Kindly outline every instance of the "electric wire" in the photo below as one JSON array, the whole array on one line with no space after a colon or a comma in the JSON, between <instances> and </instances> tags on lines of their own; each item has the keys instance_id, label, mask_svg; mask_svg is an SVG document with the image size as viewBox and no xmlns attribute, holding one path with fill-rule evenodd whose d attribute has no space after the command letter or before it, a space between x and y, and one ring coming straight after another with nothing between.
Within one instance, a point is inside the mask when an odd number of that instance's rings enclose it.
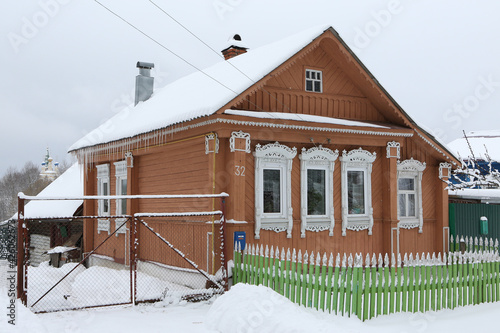
<instances>
[{"instance_id":1,"label":"electric wire","mask_svg":"<svg viewBox=\"0 0 500 333\"><path fill-rule=\"evenodd\" d=\"M219 56L219 57L224 58L219 51L217 51L205 42L184 25L176 19L161 7L154 2L153 0L149 0L152 4L171 19L185 30L203 44L213 52ZM291 113L293 113L289 106L285 104L280 101L273 95L263 87L261 89L277 102L287 109ZM232 67L248 79L255 84L256 82L250 77L238 68L231 62L228 62ZM298 114L299 119L304 120ZM270 112L266 112L272 116Z\"/></svg>"},{"instance_id":2,"label":"electric wire","mask_svg":"<svg viewBox=\"0 0 500 333\"><path fill-rule=\"evenodd\" d=\"M137 27L115 12L97 0L93 0L108 11L115 16L127 24L158 45L176 57L195 69L214 81L223 87L232 92L237 96L240 94L226 85L210 75L195 65L185 59L184 58L168 48L164 45ZM245 99L247 102L253 105L257 108L259 108L263 111L266 111L261 107L260 107L248 99L246 97Z\"/></svg>"}]
</instances>

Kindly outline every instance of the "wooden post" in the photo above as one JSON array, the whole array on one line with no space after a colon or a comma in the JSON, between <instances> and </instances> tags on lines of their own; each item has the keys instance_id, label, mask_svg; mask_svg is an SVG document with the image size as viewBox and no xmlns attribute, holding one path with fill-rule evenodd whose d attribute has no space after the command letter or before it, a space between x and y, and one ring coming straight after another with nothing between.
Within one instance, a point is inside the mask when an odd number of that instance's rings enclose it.
<instances>
[{"instance_id":1,"label":"wooden post","mask_svg":"<svg viewBox=\"0 0 500 333\"><path fill-rule=\"evenodd\" d=\"M86 253L91 252L94 248L94 235L96 228L96 219L84 219L83 230L83 252ZM96 171L92 164L82 166L86 169L83 176L84 178L84 195L97 195L96 182ZM95 216L97 213L96 204L97 206L97 200L84 200L83 209L83 216Z\"/></svg>"},{"instance_id":2,"label":"wooden post","mask_svg":"<svg viewBox=\"0 0 500 333\"><path fill-rule=\"evenodd\" d=\"M383 229L383 239L384 237L383 246L383 253L391 253L391 247L396 248L396 244L391 244L391 234L393 228L397 228L398 221L397 202L397 162L400 157L400 143L394 141L392 142L388 142L386 158L383 162L384 166L383 171Z\"/></svg>"},{"instance_id":3,"label":"wooden post","mask_svg":"<svg viewBox=\"0 0 500 333\"><path fill-rule=\"evenodd\" d=\"M227 170L230 175L231 183L229 190L230 195L229 199L231 207L230 214L231 218L237 221L246 221L246 196L246 174L253 170L247 170L246 161L247 154L250 153L250 134L240 131L231 133L231 136L229 140L230 155Z\"/></svg>"},{"instance_id":4,"label":"wooden post","mask_svg":"<svg viewBox=\"0 0 500 333\"><path fill-rule=\"evenodd\" d=\"M25 199L18 197L18 211L17 234L17 298L19 298L24 305L26 305L27 297L25 287L25 248L25 231L24 208Z\"/></svg>"},{"instance_id":5,"label":"wooden post","mask_svg":"<svg viewBox=\"0 0 500 333\"><path fill-rule=\"evenodd\" d=\"M435 236L434 243L435 241L435 246L434 251L439 252L449 250L444 248L446 244L443 244L444 231L443 228L449 226L448 192L446 189L448 184L444 182L448 180L451 172L451 164L447 163L440 163L438 173L439 171L439 177L437 177L435 182L437 191L436 196L436 213Z\"/></svg>"}]
</instances>

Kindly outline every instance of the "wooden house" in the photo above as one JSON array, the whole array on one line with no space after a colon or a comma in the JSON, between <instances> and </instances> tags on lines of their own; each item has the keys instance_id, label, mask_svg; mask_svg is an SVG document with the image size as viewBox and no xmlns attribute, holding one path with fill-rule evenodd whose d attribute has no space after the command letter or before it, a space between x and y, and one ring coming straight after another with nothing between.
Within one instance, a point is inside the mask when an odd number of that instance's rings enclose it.
<instances>
[{"instance_id":1,"label":"wooden house","mask_svg":"<svg viewBox=\"0 0 500 333\"><path fill-rule=\"evenodd\" d=\"M333 28L324 27L311 29L269 45L253 49L242 48L239 36L223 50L226 59L209 68L184 77L153 93L150 98L124 110L74 144L70 149L85 166L85 195L125 194L166 194L227 193L226 210L228 244L232 244L234 231L245 231L247 243L334 253L442 252L445 246L444 231L448 226L448 194L441 179L448 177L451 167L459 161L445 147L413 121L366 68ZM120 208L120 203L111 201L108 212L163 212L213 208L211 203L190 199L189 203L160 203L156 201L139 200ZM87 253L115 229L113 219L104 222L88 221L84 228L84 246ZM99 250L102 254L124 263L123 234ZM202 242L207 226L186 224L196 241ZM142 246L139 259L162 262L161 255ZM86 200L84 216L103 213L102 205ZM148 244L147 234L141 234L141 244Z\"/></svg>"}]
</instances>

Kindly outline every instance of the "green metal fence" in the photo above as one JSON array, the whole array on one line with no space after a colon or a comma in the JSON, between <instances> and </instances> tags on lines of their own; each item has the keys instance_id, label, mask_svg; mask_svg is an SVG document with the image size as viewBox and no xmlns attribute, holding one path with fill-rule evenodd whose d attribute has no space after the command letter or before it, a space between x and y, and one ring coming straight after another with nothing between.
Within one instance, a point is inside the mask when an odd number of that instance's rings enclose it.
<instances>
[{"instance_id":1,"label":"green metal fence","mask_svg":"<svg viewBox=\"0 0 500 333\"><path fill-rule=\"evenodd\" d=\"M472 237L486 237L495 239L500 238L500 205L496 204L470 203L449 203L449 224L451 236L452 235L456 237L458 235ZM481 232L481 217L485 216L488 220L487 225L487 233Z\"/></svg>"},{"instance_id":2,"label":"green metal fence","mask_svg":"<svg viewBox=\"0 0 500 333\"><path fill-rule=\"evenodd\" d=\"M260 246L249 245L241 252L235 243L233 282L267 286L296 303L304 306L347 316L354 315L360 319L365 320L384 314L399 312L425 312L430 310L451 309L462 306L496 301L500 300L500 258L498 254L498 246L488 251L477 250L473 252L450 252L441 259L441 254L413 255L389 259L388 255L367 255L363 258L361 254L336 256L335 261L332 254L306 253L300 251L281 250Z\"/></svg>"}]
</instances>

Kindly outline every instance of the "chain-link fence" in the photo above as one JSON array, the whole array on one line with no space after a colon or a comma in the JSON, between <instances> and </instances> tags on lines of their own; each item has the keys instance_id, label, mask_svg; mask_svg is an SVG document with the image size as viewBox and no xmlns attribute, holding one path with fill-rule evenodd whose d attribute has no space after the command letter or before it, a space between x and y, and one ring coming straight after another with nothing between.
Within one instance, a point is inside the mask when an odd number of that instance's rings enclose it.
<instances>
[{"instance_id":1,"label":"chain-link fence","mask_svg":"<svg viewBox=\"0 0 500 333\"><path fill-rule=\"evenodd\" d=\"M227 285L227 273L225 269L224 242L224 217L222 210L207 212L136 214L132 216L82 216L77 219L61 218L23 219L20 239L24 249L19 256L22 278L18 280L18 295L35 313L144 302L170 302L182 300L196 301L209 298L216 293L222 293Z\"/></svg>"},{"instance_id":2,"label":"chain-link fence","mask_svg":"<svg viewBox=\"0 0 500 333\"><path fill-rule=\"evenodd\" d=\"M223 224L221 223L222 214L200 213L194 216L173 214L166 214L158 216L137 216L137 250L136 265L137 269L136 286L136 298L138 302L156 300L162 300L168 302L181 299L192 300L200 300L209 298L215 293L223 293L226 284L223 260L224 256L222 244Z\"/></svg>"}]
</instances>

